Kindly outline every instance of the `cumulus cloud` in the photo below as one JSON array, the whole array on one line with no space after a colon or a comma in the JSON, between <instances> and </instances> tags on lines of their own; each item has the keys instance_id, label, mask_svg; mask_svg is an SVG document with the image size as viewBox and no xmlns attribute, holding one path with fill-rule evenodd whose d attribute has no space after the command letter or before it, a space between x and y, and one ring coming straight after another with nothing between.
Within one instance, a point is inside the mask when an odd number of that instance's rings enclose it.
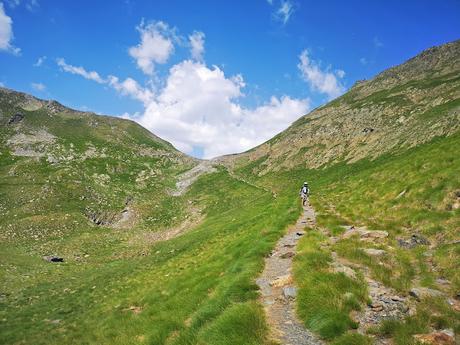
<instances>
[{"instance_id":1,"label":"cumulus cloud","mask_svg":"<svg viewBox=\"0 0 460 345\"><path fill-rule=\"evenodd\" d=\"M32 88L37 91L41 92L46 90L46 86L42 83L36 83L32 82L31 85Z\"/></svg>"},{"instance_id":2,"label":"cumulus cloud","mask_svg":"<svg viewBox=\"0 0 460 345\"><path fill-rule=\"evenodd\" d=\"M294 11L293 3L288 0L284 1L281 1L280 7L278 9L276 13L276 18L277 18L285 24L289 21L290 18Z\"/></svg>"},{"instance_id":3,"label":"cumulus cloud","mask_svg":"<svg viewBox=\"0 0 460 345\"><path fill-rule=\"evenodd\" d=\"M67 64L63 58L57 58L56 61L58 65L61 69L62 70L69 73L79 75L87 79L95 81L101 84L106 83L106 80L102 79L98 73L94 71L86 71L83 67L79 67Z\"/></svg>"},{"instance_id":4,"label":"cumulus cloud","mask_svg":"<svg viewBox=\"0 0 460 345\"><path fill-rule=\"evenodd\" d=\"M196 31L191 35L189 36L189 40L191 48L191 54L192 58L198 61L202 61L203 59L205 34L202 32Z\"/></svg>"},{"instance_id":5,"label":"cumulus cloud","mask_svg":"<svg viewBox=\"0 0 460 345\"><path fill-rule=\"evenodd\" d=\"M244 107L239 103L239 98L243 96L242 90L245 85L242 76L226 77L223 71L215 65L211 68L197 61L186 60L172 67L164 87L156 97L152 98L142 115L136 119L140 124L174 144L181 150L190 153L196 148L203 149L204 158L210 158L219 155L243 151L255 146L267 140L277 133L283 130L296 119L307 112L310 106L308 100L293 99L286 96L279 98L273 97L266 104L252 109Z\"/></svg>"},{"instance_id":6,"label":"cumulus cloud","mask_svg":"<svg viewBox=\"0 0 460 345\"><path fill-rule=\"evenodd\" d=\"M345 73L346 72L340 69L337 69L335 72L338 77L342 79L343 77L344 79Z\"/></svg>"},{"instance_id":7,"label":"cumulus cloud","mask_svg":"<svg viewBox=\"0 0 460 345\"><path fill-rule=\"evenodd\" d=\"M129 48L129 55L135 59L138 66L146 75L153 75L154 71L154 64L165 64L174 50L174 44L175 34L174 29L171 29L165 22L160 21L147 24L141 23L137 28L141 36L141 42L136 46Z\"/></svg>"},{"instance_id":8,"label":"cumulus cloud","mask_svg":"<svg viewBox=\"0 0 460 345\"><path fill-rule=\"evenodd\" d=\"M318 63L311 59L307 50L304 50L299 57L300 61L298 67L304 80L309 84L312 89L319 92L327 95L330 100L344 93L345 88L339 79L343 78L346 73L342 70L337 70L334 72L321 69Z\"/></svg>"},{"instance_id":9,"label":"cumulus cloud","mask_svg":"<svg viewBox=\"0 0 460 345\"><path fill-rule=\"evenodd\" d=\"M6 51L11 53L15 55L20 55L20 48L14 47L11 43L14 37L12 27L13 22L11 18L5 12L4 8L3 3L0 3L0 50Z\"/></svg>"},{"instance_id":10,"label":"cumulus cloud","mask_svg":"<svg viewBox=\"0 0 460 345\"><path fill-rule=\"evenodd\" d=\"M154 133L174 144L178 149L190 154L196 149L202 150L204 158L211 158L220 155L244 151L264 142L286 128L295 120L310 109L309 99L295 99L287 96L273 97L263 105L253 108L244 107L240 103L245 85L242 75L227 77L218 66L208 67L204 63L192 60L185 60L171 67L164 86L156 93L150 88L141 86L135 79L127 78L122 82L117 76L109 76L101 80L121 94L143 102L144 112L130 116L124 112L123 117L133 119ZM85 73L75 73L84 77ZM74 68L66 71L72 73ZM96 81L96 78L86 78Z\"/></svg>"},{"instance_id":11,"label":"cumulus cloud","mask_svg":"<svg viewBox=\"0 0 460 345\"><path fill-rule=\"evenodd\" d=\"M120 94L142 102L144 111L131 115L124 113L121 117L133 119L157 135L174 144L178 149L189 154L203 152L203 158L211 158L220 155L244 151L264 142L286 128L300 116L306 114L310 108L310 99L296 99L288 96L272 97L262 105L255 107L247 107L243 105L245 83L242 75L226 76L223 70L216 66L209 66L203 61L204 43L204 33L195 32L189 36L192 59L184 60L170 67L166 78L160 81L152 75L144 86L130 77L124 79L111 75L103 79L97 72L88 72L82 67L67 65L63 59L58 59L58 64L63 70L111 87ZM139 67L143 66L148 74L153 73L155 63L166 62L173 49L172 43L173 37L168 38L161 32L170 30L166 23L158 23L140 26L141 42L136 48L134 56L154 56L154 54L139 54L154 40L171 42L171 48L163 49L164 54L151 59L151 67L148 63L141 65L136 61Z\"/></svg>"}]
</instances>

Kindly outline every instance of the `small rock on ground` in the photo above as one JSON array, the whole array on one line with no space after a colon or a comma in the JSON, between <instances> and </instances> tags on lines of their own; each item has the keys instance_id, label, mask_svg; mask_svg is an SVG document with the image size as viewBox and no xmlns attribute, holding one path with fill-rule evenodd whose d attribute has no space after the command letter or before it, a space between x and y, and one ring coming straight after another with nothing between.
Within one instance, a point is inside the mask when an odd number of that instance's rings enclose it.
<instances>
[{"instance_id":1,"label":"small rock on ground","mask_svg":"<svg viewBox=\"0 0 460 345\"><path fill-rule=\"evenodd\" d=\"M418 300L429 297L441 297L444 295L441 291L424 287L414 287L416 288L412 288L409 292L410 295L414 297Z\"/></svg>"},{"instance_id":2,"label":"small rock on ground","mask_svg":"<svg viewBox=\"0 0 460 345\"><path fill-rule=\"evenodd\" d=\"M288 286L283 288L283 294L285 298L290 299L295 299L297 295L297 288L292 286Z\"/></svg>"}]
</instances>

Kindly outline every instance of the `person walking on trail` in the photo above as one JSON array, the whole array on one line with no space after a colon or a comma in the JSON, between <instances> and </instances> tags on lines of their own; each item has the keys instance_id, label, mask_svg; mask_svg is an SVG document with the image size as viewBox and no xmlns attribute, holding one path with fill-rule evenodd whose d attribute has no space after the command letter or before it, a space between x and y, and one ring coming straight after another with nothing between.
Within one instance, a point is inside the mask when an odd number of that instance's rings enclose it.
<instances>
[{"instance_id":1,"label":"person walking on trail","mask_svg":"<svg viewBox=\"0 0 460 345\"><path fill-rule=\"evenodd\" d=\"M308 198L310 194L310 190L307 182L304 182L303 186L301 188L299 193L300 197L302 200L302 205L305 206L306 206L307 202L308 202Z\"/></svg>"}]
</instances>

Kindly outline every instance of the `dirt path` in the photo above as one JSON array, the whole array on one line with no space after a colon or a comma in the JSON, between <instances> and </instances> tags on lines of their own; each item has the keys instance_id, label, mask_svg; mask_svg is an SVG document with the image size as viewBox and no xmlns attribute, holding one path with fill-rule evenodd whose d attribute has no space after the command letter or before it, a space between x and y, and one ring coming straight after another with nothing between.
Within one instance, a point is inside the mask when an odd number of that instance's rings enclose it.
<instances>
[{"instance_id":1,"label":"dirt path","mask_svg":"<svg viewBox=\"0 0 460 345\"><path fill-rule=\"evenodd\" d=\"M261 301L265 309L269 324L271 328L271 337L283 345L310 345L323 344L320 340L303 326L295 314L295 298L297 290L293 284L291 273L293 257L295 255L297 242L304 233L305 226L314 226L316 221L314 210L311 206L306 206L296 224L288 228L287 232L278 242L270 257L266 258L264 270L261 275L256 281L261 291Z\"/></svg>"}]
</instances>

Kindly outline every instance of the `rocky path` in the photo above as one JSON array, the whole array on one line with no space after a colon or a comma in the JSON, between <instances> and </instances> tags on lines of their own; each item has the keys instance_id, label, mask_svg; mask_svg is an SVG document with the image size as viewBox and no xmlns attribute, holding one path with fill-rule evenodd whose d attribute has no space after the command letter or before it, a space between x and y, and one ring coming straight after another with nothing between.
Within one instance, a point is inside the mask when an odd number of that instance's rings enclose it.
<instances>
[{"instance_id":1,"label":"rocky path","mask_svg":"<svg viewBox=\"0 0 460 345\"><path fill-rule=\"evenodd\" d=\"M321 341L303 326L296 316L295 309L295 301L297 289L293 284L292 275L292 270L293 256L295 256L297 242L304 233L306 226L314 226L316 221L314 211L311 206L306 206L296 224L288 228L287 232L279 241L269 257L265 261L265 268L261 275L256 281L261 291L261 300L263 304L271 330L271 336L275 341L279 342L283 345L305 345L322 344Z\"/></svg>"}]
</instances>

